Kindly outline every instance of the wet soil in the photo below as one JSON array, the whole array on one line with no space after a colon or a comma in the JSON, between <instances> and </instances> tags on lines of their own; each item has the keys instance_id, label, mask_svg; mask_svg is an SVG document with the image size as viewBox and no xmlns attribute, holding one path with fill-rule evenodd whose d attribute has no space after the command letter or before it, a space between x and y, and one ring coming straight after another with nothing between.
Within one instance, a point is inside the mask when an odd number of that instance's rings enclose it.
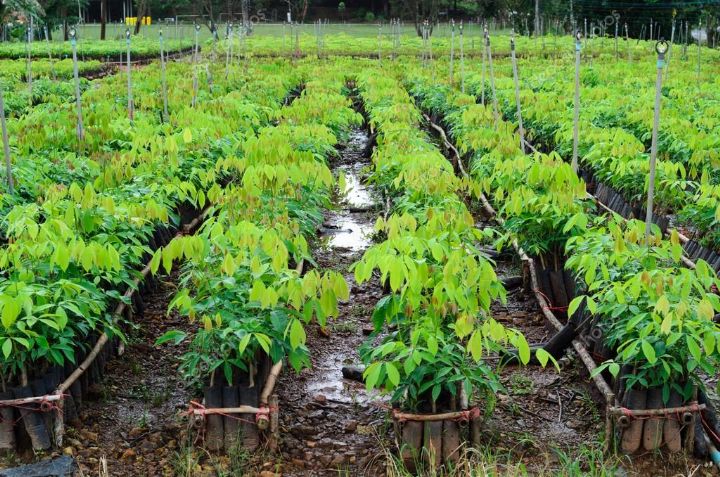
<instances>
[{"instance_id":1,"label":"wet soil","mask_svg":"<svg viewBox=\"0 0 720 477\"><path fill-rule=\"evenodd\" d=\"M178 356L185 351L187 344L154 346L156 339L169 330L190 328L188 320L174 312L166 317L167 305L176 292L177 273L161 278L157 290L145 296L146 309L143 315L134 317L134 329L129 331L130 339L124 354L108 363L103 381L91 387L91 395L85 403L81 413L82 427L68 429L64 452L75 456L82 471L87 475L96 475L103 459L111 476L146 476L177 475L174 466L179 450L184 444L184 423L188 420L181 415L187 408L193 392L185 386L178 372Z\"/></svg>"},{"instance_id":2,"label":"wet soil","mask_svg":"<svg viewBox=\"0 0 720 477\"><path fill-rule=\"evenodd\" d=\"M578 449L579 443L586 443L590 446L597 441L603 430L603 418L597 403L597 393L581 361L573 355L567 355L558 362L561 368L561 373L550 363L544 368L537 366L509 366L500 370L501 380L505 390L497 395L496 407L491 417L485 422L483 443L492 447L495 454L507 456L510 461L523 463L529 471L540 472L556 466L562 456ZM521 331L531 345L542 344L555 334L555 330L542 313L532 292L520 287L509 291L506 305L496 301L492 306L493 316L503 325ZM497 261L496 271L500 278L522 275L519 264L511 261Z\"/></svg>"},{"instance_id":3,"label":"wet soil","mask_svg":"<svg viewBox=\"0 0 720 477\"><path fill-rule=\"evenodd\" d=\"M367 147L369 139L365 130L355 129L339 158L332 162L334 171L345 175L347 185L344 198L337 209L326 213L323 236L314 255L320 268L342 272L350 288L350 300L339 305L339 316L328 324L325 331L314 325L308 331L308 345L312 359L312 367L304 370L298 375L291 371L285 372L279 382L278 389L281 406L281 451L285 465L283 475L322 476L344 472L348 475L381 475L384 462L379 441L388 439L389 425L386 399L375 392L367 392L362 383L344 379L341 371L343 366L361 365L358 350L365 339L374 305L384 294L378 283L370 282L358 287L350 267L372 243L371 234L378 213L373 211L379 199L363 182L363 170L370 162Z\"/></svg>"}]
</instances>

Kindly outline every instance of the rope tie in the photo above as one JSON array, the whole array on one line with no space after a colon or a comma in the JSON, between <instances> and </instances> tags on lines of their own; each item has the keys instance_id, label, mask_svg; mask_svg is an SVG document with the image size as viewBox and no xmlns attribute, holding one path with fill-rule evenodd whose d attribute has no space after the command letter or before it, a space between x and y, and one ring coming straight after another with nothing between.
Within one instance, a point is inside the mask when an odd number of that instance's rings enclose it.
<instances>
[{"instance_id":1,"label":"rope tie","mask_svg":"<svg viewBox=\"0 0 720 477\"><path fill-rule=\"evenodd\" d=\"M545 300L548 305L544 305L543 304L542 309L548 311L559 311L566 312L568 309L568 307L558 307L552 306L552 302L551 301L541 290L537 289L533 289L534 292L540 294Z\"/></svg>"}]
</instances>

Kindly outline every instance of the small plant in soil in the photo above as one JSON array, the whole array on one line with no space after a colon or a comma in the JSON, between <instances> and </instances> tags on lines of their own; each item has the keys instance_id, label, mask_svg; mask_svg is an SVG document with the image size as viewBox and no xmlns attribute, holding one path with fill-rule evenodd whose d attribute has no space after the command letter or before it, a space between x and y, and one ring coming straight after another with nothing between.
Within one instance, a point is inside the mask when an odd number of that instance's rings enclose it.
<instances>
[{"instance_id":1,"label":"small plant in soil","mask_svg":"<svg viewBox=\"0 0 720 477\"><path fill-rule=\"evenodd\" d=\"M529 378L521 374L516 373L511 376L509 386L510 386L510 390L513 395L528 395L534 393L534 388L533 381Z\"/></svg>"},{"instance_id":2,"label":"small plant in soil","mask_svg":"<svg viewBox=\"0 0 720 477\"><path fill-rule=\"evenodd\" d=\"M713 375L720 364L720 326L713 322L713 317L720 309L720 298L710 290L720 285L720 281L704 260L698 260L695 269L685 268L681 262L682 249L675 231L669 241L663 241L657 228L651 238L651 247L645 243L644 223L637 221L622 222L616 219L608 222L607 227L598 227L570 241L567 248L573 253L567 264L587 283L589 296L597 302L596 308L607 330L605 342L618 353L615 358L602 364L597 372L607 369L614 375L618 375L623 364L632 367L635 371L625 378L626 389L662 387L663 402L667 403L672 392L676 392L686 400L690 398L695 384L702 386L701 373ZM574 311L582 298L576 298L570 305L569 313Z\"/></svg>"}]
</instances>

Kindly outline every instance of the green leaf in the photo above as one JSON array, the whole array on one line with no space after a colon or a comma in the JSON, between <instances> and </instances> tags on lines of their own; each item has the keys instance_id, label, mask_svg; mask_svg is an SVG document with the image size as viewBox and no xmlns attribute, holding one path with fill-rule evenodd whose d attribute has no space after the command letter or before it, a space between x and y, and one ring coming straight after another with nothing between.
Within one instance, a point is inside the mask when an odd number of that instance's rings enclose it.
<instances>
[{"instance_id":1,"label":"green leaf","mask_svg":"<svg viewBox=\"0 0 720 477\"><path fill-rule=\"evenodd\" d=\"M703 341L704 346L706 355L712 355L716 345L716 337L712 331L709 331L704 334Z\"/></svg>"},{"instance_id":2,"label":"green leaf","mask_svg":"<svg viewBox=\"0 0 720 477\"><path fill-rule=\"evenodd\" d=\"M150 266L150 271L154 276L157 272L159 268L161 261L162 257L162 253L161 249L159 249L153 254L153 258L151 259Z\"/></svg>"},{"instance_id":3,"label":"green leaf","mask_svg":"<svg viewBox=\"0 0 720 477\"><path fill-rule=\"evenodd\" d=\"M695 360L699 362L702 360L702 352L699 345L695 339L688 335L686 336L686 340L688 347L688 349Z\"/></svg>"},{"instance_id":4,"label":"green leaf","mask_svg":"<svg viewBox=\"0 0 720 477\"><path fill-rule=\"evenodd\" d=\"M289 338L291 348L295 349L302 345L304 345L306 341L306 334L304 328L301 323L298 319L291 320Z\"/></svg>"},{"instance_id":5,"label":"green leaf","mask_svg":"<svg viewBox=\"0 0 720 477\"><path fill-rule=\"evenodd\" d=\"M260 333L253 333L253 334L261 347L265 352L265 353L269 354L270 350L271 340L267 335Z\"/></svg>"},{"instance_id":6,"label":"green leaf","mask_svg":"<svg viewBox=\"0 0 720 477\"><path fill-rule=\"evenodd\" d=\"M364 372L364 377L366 381L366 386L368 390L373 389L378 383L379 378L382 370L381 363L376 363L371 364Z\"/></svg>"},{"instance_id":7,"label":"green leaf","mask_svg":"<svg viewBox=\"0 0 720 477\"><path fill-rule=\"evenodd\" d=\"M17 300L11 297L7 297L4 304L0 318L5 329L8 329L12 327L16 321L21 311L21 307Z\"/></svg>"},{"instance_id":8,"label":"green leaf","mask_svg":"<svg viewBox=\"0 0 720 477\"><path fill-rule=\"evenodd\" d=\"M437 355L438 347L438 342L436 337L431 335L427 337L426 343L427 342L428 349L433 356Z\"/></svg>"},{"instance_id":9,"label":"green leaf","mask_svg":"<svg viewBox=\"0 0 720 477\"><path fill-rule=\"evenodd\" d=\"M240 341L238 347L238 355L242 355L247 347L252 337L252 333L246 333Z\"/></svg>"},{"instance_id":10,"label":"green leaf","mask_svg":"<svg viewBox=\"0 0 720 477\"><path fill-rule=\"evenodd\" d=\"M433 386L431 393L432 401L436 402L440 394L441 390L441 385L437 384Z\"/></svg>"},{"instance_id":11,"label":"green leaf","mask_svg":"<svg viewBox=\"0 0 720 477\"><path fill-rule=\"evenodd\" d=\"M647 359L648 363L653 364L657 361L656 354L654 347L646 340L641 340L641 348L646 359Z\"/></svg>"},{"instance_id":12,"label":"green leaf","mask_svg":"<svg viewBox=\"0 0 720 477\"><path fill-rule=\"evenodd\" d=\"M13 348L12 342L10 339L6 339L2 346L2 351L5 358L8 359L10 356L12 352L12 348Z\"/></svg>"},{"instance_id":13,"label":"green leaf","mask_svg":"<svg viewBox=\"0 0 720 477\"><path fill-rule=\"evenodd\" d=\"M400 381L400 375L396 366L390 362L386 362L385 365L385 370L387 374L388 380L391 383L392 387L396 387Z\"/></svg>"},{"instance_id":14,"label":"green leaf","mask_svg":"<svg viewBox=\"0 0 720 477\"><path fill-rule=\"evenodd\" d=\"M550 355L547 351L542 348L538 348L536 351L536 357L538 361L541 365L543 367L545 367L549 359Z\"/></svg>"},{"instance_id":15,"label":"green leaf","mask_svg":"<svg viewBox=\"0 0 720 477\"><path fill-rule=\"evenodd\" d=\"M568 316L572 316L577 310L580 306L582 302L586 297L582 295L574 298L570 303L568 307Z\"/></svg>"},{"instance_id":16,"label":"green leaf","mask_svg":"<svg viewBox=\"0 0 720 477\"><path fill-rule=\"evenodd\" d=\"M517 348L520 360L522 364L528 364L530 360L531 356L530 347L526 339L522 334L518 334L517 343Z\"/></svg>"},{"instance_id":17,"label":"green leaf","mask_svg":"<svg viewBox=\"0 0 720 477\"><path fill-rule=\"evenodd\" d=\"M481 359L483 350L482 337L480 331L474 331L468 343L468 348L472 355L473 359L477 362Z\"/></svg>"},{"instance_id":18,"label":"green leaf","mask_svg":"<svg viewBox=\"0 0 720 477\"><path fill-rule=\"evenodd\" d=\"M183 341L187 337L187 333L177 330L172 330L167 332L161 336L155 341L155 345L161 345L168 342L173 342L174 345L177 345Z\"/></svg>"},{"instance_id":19,"label":"green leaf","mask_svg":"<svg viewBox=\"0 0 720 477\"><path fill-rule=\"evenodd\" d=\"M698 316L707 320L712 320L714 316L714 310L712 304L706 299L702 299L698 305Z\"/></svg>"}]
</instances>

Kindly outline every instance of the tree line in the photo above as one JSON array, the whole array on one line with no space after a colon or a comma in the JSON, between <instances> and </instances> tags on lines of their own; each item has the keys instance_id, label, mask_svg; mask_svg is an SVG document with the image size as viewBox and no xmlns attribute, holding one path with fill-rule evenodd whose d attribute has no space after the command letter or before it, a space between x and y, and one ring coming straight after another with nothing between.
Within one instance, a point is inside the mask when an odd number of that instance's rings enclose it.
<instances>
[{"instance_id":1,"label":"tree line","mask_svg":"<svg viewBox=\"0 0 720 477\"><path fill-rule=\"evenodd\" d=\"M309 22L321 18L337 21L354 21L378 22L398 18L417 25L427 20L432 23L452 19L461 20L501 19L506 26L527 34L561 30L568 32L574 28L584 30L586 21L606 34L614 34L616 22L620 35L625 34L625 24L629 36L649 38L650 30L669 39L673 21L682 25L687 21L694 28L701 24L712 36L717 29L720 12L720 0L691 1L623 0L430 0L151 0L1 0L0 5L0 19L5 23L28 23L31 16L38 25L47 26L49 31L85 20L101 24L101 38L105 38L105 28L112 9L112 18L117 18L132 11L133 16L161 18L179 15L195 15L209 26L231 18L237 21L285 21L289 17L296 22ZM134 29L136 34L141 30L142 24L138 21Z\"/></svg>"}]
</instances>

